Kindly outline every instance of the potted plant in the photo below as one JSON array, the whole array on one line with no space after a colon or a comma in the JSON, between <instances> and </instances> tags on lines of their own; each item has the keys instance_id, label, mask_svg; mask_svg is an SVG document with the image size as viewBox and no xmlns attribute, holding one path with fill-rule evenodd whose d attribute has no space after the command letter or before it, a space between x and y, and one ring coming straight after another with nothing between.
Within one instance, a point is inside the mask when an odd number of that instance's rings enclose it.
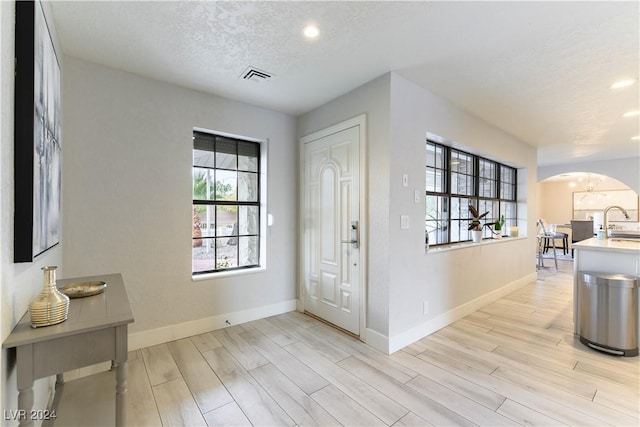
<instances>
[{"instance_id":1,"label":"potted plant","mask_svg":"<svg viewBox=\"0 0 640 427\"><path fill-rule=\"evenodd\" d=\"M489 225L489 223L482 224L481 220L490 212L488 211L480 215L478 211L474 206L470 204L469 207L469 212L471 213L472 219L467 230L471 231L472 239L473 243L479 243L482 239L482 229L485 225Z\"/></svg>"},{"instance_id":2,"label":"potted plant","mask_svg":"<svg viewBox=\"0 0 640 427\"><path fill-rule=\"evenodd\" d=\"M502 237L502 231L505 223L505 219L504 215L501 215L500 219L496 221L493 225L493 232L497 239L501 239Z\"/></svg>"}]
</instances>

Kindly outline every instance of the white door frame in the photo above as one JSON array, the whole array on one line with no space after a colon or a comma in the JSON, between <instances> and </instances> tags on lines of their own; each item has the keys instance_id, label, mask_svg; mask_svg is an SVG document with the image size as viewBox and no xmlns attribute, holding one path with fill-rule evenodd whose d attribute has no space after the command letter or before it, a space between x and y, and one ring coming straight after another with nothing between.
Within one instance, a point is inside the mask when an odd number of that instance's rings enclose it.
<instances>
[{"instance_id":1,"label":"white door frame","mask_svg":"<svg viewBox=\"0 0 640 427\"><path fill-rule=\"evenodd\" d=\"M299 184L299 257L298 261L299 271L298 301L297 310L304 313L304 286L305 282L304 271L304 252L305 248L304 241L304 203L306 199L304 178L306 169L305 160L305 144L341 131L354 127L359 127L359 182L360 186L359 203L359 247L360 251L359 272L360 283L359 320L360 340L366 343L366 319L368 240L368 213L367 209L368 193L367 178L366 113L340 123L305 136L300 139L299 150L300 159Z\"/></svg>"}]
</instances>

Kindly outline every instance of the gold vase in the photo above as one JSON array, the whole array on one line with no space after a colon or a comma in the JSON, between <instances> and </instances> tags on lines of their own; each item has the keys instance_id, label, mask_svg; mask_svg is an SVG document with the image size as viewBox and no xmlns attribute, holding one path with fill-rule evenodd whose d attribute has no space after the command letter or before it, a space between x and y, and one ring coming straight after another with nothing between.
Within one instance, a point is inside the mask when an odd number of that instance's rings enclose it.
<instances>
[{"instance_id":1,"label":"gold vase","mask_svg":"<svg viewBox=\"0 0 640 427\"><path fill-rule=\"evenodd\" d=\"M45 326L54 325L67 320L70 302L69 297L58 290L56 284L56 266L47 266L42 268L44 272L44 280L42 292L30 303L29 308L31 320L31 326L34 328Z\"/></svg>"}]
</instances>

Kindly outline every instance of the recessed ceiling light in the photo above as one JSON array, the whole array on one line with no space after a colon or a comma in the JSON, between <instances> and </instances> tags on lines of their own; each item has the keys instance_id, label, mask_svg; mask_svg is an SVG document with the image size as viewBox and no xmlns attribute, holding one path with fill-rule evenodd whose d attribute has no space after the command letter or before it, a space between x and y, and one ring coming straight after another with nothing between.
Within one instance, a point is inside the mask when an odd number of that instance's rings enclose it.
<instances>
[{"instance_id":1,"label":"recessed ceiling light","mask_svg":"<svg viewBox=\"0 0 640 427\"><path fill-rule=\"evenodd\" d=\"M623 114L623 117L631 117L640 115L640 111L630 111Z\"/></svg>"},{"instance_id":2,"label":"recessed ceiling light","mask_svg":"<svg viewBox=\"0 0 640 427\"><path fill-rule=\"evenodd\" d=\"M314 38L318 37L319 33L319 28L315 25L311 24L304 27L303 32L304 36L308 38Z\"/></svg>"},{"instance_id":3,"label":"recessed ceiling light","mask_svg":"<svg viewBox=\"0 0 640 427\"><path fill-rule=\"evenodd\" d=\"M630 139L635 140L640 140L640 135L635 135L637 136L634 136Z\"/></svg>"},{"instance_id":4,"label":"recessed ceiling light","mask_svg":"<svg viewBox=\"0 0 640 427\"><path fill-rule=\"evenodd\" d=\"M636 79L625 79L627 80L623 80L616 82L609 87L612 89L617 89L633 85L636 81Z\"/></svg>"}]
</instances>

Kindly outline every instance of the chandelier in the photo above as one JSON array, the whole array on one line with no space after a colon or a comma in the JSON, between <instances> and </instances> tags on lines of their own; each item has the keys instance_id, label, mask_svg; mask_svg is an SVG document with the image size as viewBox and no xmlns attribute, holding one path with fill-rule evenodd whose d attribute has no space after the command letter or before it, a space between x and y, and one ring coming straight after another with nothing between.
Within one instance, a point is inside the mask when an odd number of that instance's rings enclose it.
<instances>
[{"instance_id":1,"label":"chandelier","mask_svg":"<svg viewBox=\"0 0 640 427\"><path fill-rule=\"evenodd\" d=\"M590 197L597 198L603 198L609 196L605 193L597 190L598 185L602 182L603 178L596 180L592 180L591 174L587 174L586 181L582 178L577 179L582 183L583 191L586 193L576 202L579 203L583 202L586 198Z\"/></svg>"}]
</instances>

